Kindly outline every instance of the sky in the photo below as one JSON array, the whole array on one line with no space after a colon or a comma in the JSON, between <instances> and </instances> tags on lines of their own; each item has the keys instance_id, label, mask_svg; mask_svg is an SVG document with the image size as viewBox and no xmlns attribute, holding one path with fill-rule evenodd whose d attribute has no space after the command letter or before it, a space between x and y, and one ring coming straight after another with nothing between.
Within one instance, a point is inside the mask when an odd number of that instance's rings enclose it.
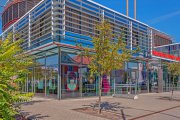
<instances>
[{"instance_id":1,"label":"sky","mask_svg":"<svg viewBox=\"0 0 180 120\"><path fill-rule=\"evenodd\" d=\"M176 42L180 42L180 0L137 0L137 20L138 20L147 24L150 26L155 28L170 35L174 40ZM126 0L92 0L99 3L105 6L115 10L121 13L125 14L126 10ZM129 0L129 16L132 17L133 17L133 1L135 0ZM7 0L0 0L0 6L4 5L6 1ZM2 33L2 29L1 20L3 19L0 19L0 34ZM0 13L1 13L3 9L1 6L0 9Z\"/></svg>"}]
</instances>

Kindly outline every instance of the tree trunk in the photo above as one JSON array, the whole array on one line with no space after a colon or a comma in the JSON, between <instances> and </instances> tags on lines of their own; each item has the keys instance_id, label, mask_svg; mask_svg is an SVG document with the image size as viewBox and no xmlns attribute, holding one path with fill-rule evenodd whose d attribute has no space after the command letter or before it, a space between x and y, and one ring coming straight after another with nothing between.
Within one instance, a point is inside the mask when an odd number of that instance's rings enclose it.
<instances>
[{"instance_id":1,"label":"tree trunk","mask_svg":"<svg viewBox=\"0 0 180 120\"><path fill-rule=\"evenodd\" d=\"M101 114L101 98L102 86L102 76L100 76L99 89L99 106L98 113Z\"/></svg>"},{"instance_id":2,"label":"tree trunk","mask_svg":"<svg viewBox=\"0 0 180 120\"><path fill-rule=\"evenodd\" d=\"M173 99L174 87L174 75L173 78L172 88L171 97L171 101Z\"/></svg>"}]
</instances>

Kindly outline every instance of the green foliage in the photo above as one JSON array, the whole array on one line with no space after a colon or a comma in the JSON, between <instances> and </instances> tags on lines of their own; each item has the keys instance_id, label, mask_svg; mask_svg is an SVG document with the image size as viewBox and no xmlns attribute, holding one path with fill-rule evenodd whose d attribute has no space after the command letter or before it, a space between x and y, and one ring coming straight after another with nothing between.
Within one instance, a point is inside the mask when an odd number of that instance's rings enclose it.
<instances>
[{"instance_id":1,"label":"green foliage","mask_svg":"<svg viewBox=\"0 0 180 120\"><path fill-rule=\"evenodd\" d=\"M167 62L163 62L163 65L164 67L169 73L173 79L169 79L173 82L175 80L172 80L176 77L180 76L180 62L169 62L171 63Z\"/></svg>"},{"instance_id":2,"label":"green foliage","mask_svg":"<svg viewBox=\"0 0 180 120\"><path fill-rule=\"evenodd\" d=\"M171 101L173 98L173 94L175 81L175 77L176 77L180 76L180 62L175 62L167 63L167 62L163 64L167 67L167 69L171 76L170 79L172 83L172 90L171 99L170 97ZM171 78L172 76L172 80Z\"/></svg>"},{"instance_id":3,"label":"green foliage","mask_svg":"<svg viewBox=\"0 0 180 120\"><path fill-rule=\"evenodd\" d=\"M169 63L165 64L167 65L167 68L171 75L175 76L179 76L180 74L180 62L171 62L173 63Z\"/></svg>"},{"instance_id":4,"label":"green foliage","mask_svg":"<svg viewBox=\"0 0 180 120\"><path fill-rule=\"evenodd\" d=\"M83 47L80 45L78 46L82 51L81 55L86 57L89 59L90 63L88 66L90 69L90 76L98 75L100 77L99 88L99 115L101 112L101 99L102 81L102 76L105 75L109 75L111 71L116 69L120 69L124 68L124 64L132 58L132 54L136 53L140 50L139 49L138 47L137 50L132 50L128 49L126 44L125 41L124 39L123 41L123 34L119 36L114 35L112 32L111 26L109 22L107 21L103 21L102 23L96 26L96 29L99 34L98 36L94 36L92 39L92 40L94 47L93 49Z\"/></svg>"},{"instance_id":5,"label":"green foliage","mask_svg":"<svg viewBox=\"0 0 180 120\"><path fill-rule=\"evenodd\" d=\"M22 42L22 40L20 39L14 42L12 42L13 40L13 35L11 34L9 34L7 38L4 41L0 40L0 119L6 120L10 120L14 119L14 115L18 114L17 113L16 108L12 105L19 99L20 101L21 97L19 96L22 96L19 90L20 89L18 85L26 79L26 74L28 73L28 69L27 68L32 65L32 58L30 57L26 57L28 56L27 54L23 54L23 52L20 46L20 45ZM29 98L29 96L26 97Z\"/></svg>"},{"instance_id":6,"label":"green foliage","mask_svg":"<svg viewBox=\"0 0 180 120\"><path fill-rule=\"evenodd\" d=\"M97 31L99 31L99 36L94 36L92 40L92 41L94 45L94 49L86 48L85 48L80 45L79 44L79 48L83 51L82 54L83 55L89 58L90 62L90 63L88 66L90 69L91 76L95 75L93 74L104 75L109 75L112 70L119 69L123 68L125 62L129 61L132 56L132 54L136 53L140 50L139 49L138 47L137 50L132 51L134 50L127 49L127 45L126 44L124 39L123 41L123 34L119 36L114 35L112 32L111 26L109 22L107 21L103 21L102 23L96 26Z\"/></svg>"},{"instance_id":7,"label":"green foliage","mask_svg":"<svg viewBox=\"0 0 180 120\"><path fill-rule=\"evenodd\" d=\"M29 99L33 97L34 95L34 93L19 93L19 92L13 96L13 99L14 103L26 102L30 100Z\"/></svg>"}]
</instances>

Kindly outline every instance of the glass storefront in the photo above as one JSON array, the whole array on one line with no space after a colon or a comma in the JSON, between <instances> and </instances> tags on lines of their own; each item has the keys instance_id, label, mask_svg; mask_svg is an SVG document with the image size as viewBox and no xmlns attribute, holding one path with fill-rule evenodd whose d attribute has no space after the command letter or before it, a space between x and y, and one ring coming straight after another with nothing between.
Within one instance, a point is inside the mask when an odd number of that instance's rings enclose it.
<instances>
[{"instance_id":1,"label":"glass storefront","mask_svg":"<svg viewBox=\"0 0 180 120\"><path fill-rule=\"evenodd\" d=\"M168 74L168 71L166 67L164 65L163 67L163 84L164 82L163 87L163 91L166 92L173 90L172 89L173 78L169 72ZM174 90L175 90L179 91L180 89L180 77L176 76L175 75L174 84Z\"/></svg>"},{"instance_id":2,"label":"glass storefront","mask_svg":"<svg viewBox=\"0 0 180 120\"><path fill-rule=\"evenodd\" d=\"M97 92L98 88L98 77L94 76L95 77L90 77L89 68L86 66L80 68L82 81L82 96L87 96L85 97L90 96L97 96L98 94L98 90Z\"/></svg>"},{"instance_id":3,"label":"glass storefront","mask_svg":"<svg viewBox=\"0 0 180 120\"><path fill-rule=\"evenodd\" d=\"M34 89L33 82L33 73L32 75L33 71L33 68L29 68L29 73L27 75L26 87L27 87L26 91L29 92L34 92L34 90L33 87Z\"/></svg>"},{"instance_id":4,"label":"glass storefront","mask_svg":"<svg viewBox=\"0 0 180 120\"><path fill-rule=\"evenodd\" d=\"M78 66L68 65L61 65L61 78L62 94L62 98L80 97L80 83L79 72L79 68Z\"/></svg>"},{"instance_id":5,"label":"glass storefront","mask_svg":"<svg viewBox=\"0 0 180 120\"><path fill-rule=\"evenodd\" d=\"M45 94L45 86L46 82L45 77L45 72L46 74L45 67L43 66L37 66L39 67L34 67L34 76L35 88L35 92L39 94L40 95L44 96Z\"/></svg>"},{"instance_id":6,"label":"glass storefront","mask_svg":"<svg viewBox=\"0 0 180 120\"><path fill-rule=\"evenodd\" d=\"M146 68L144 64L140 62L128 62L127 64L126 62L125 68L124 70L120 70L112 71L112 73L111 75L114 80L115 78L115 93L118 94L135 94L148 92L148 82L146 72Z\"/></svg>"},{"instance_id":7,"label":"glass storefront","mask_svg":"<svg viewBox=\"0 0 180 120\"><path fill-rule=\"evenodd\" d=\"M68 51L67 50L65 51L62 50L61 53L61 84L62 94L62 98L72 98L79 97L81 96L80 87L81 87L80 82L80 70L79 72L81 60L78 55L78 53L74 52L76 53L71 53Z\"/></svg>"},{"instance_id":8,"label":"glass storefront","mask_svg":"<svg viewBox=\"0 0 180 120\"><path fill-rule=\"evenodd\" d=\"M58 69L57 65L50 65L52 66L47 66L46 69L46 76L47 74L46 81L46 94L47 96L56 97L57 96L58 84Z\"/></svg>"},{"instance_id":9,"label":"glass storefront","mask_svg":"<svg viewBox=\"0 0 180 120\"><path fill-rule=\"evenodd\" d=\"M60 99L73 98L87 97L94 96L98 96L99 92L99 84L100 78L97 76L90 77L90 71L88 67L90 60L87 58L79 55L80 51L74 49L64 48L55 48L37 54L37 59L36 57L37 65L30 69L31 72L27 75L27 79L23 90L26 92L35 92L37 95L42 96L51 97ZM119 94L135 94L151 92L158 92L159 70L158 65L149 65L149 70L147 70L147 62L138 61L136 62L130 62L126 63L125 68L117 70L113 70L109 76L105 75L103 76L102 85L102 96L108 95ZM169 74L166 74L165 68L163 71L163 91L169 91L171 87L170 85L171 83L169 79L171 79ZM176 81L175 86L179 86L179 82L177 77Z\"/></svg>"}]
</instances>

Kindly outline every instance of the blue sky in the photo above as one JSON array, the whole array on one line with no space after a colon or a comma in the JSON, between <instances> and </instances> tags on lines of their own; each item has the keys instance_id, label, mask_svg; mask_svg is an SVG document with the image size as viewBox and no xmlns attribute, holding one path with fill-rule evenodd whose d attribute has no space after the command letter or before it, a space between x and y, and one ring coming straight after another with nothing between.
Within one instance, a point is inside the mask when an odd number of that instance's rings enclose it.
<instances>
[{"instance_id":1,"label":"blue sky","mask_svg":"<svg viewBox=\"0 0 180 120\"><path fill-rule=\"evenodd\" d=\"M137 20L138 20L147 24L159 30L169 34L170 35L174 38L176 42L180 42L180 0L137 0ZM102 4L106 6L122 13L125 14L126 8L125 9L126 4L125 1L127 0L92 0L94 1ZM129 0L129 13L132 18L133 16L133 1L135 0ZM6 1L7 0L0 0L0 5L3 5ZM1 21L0 24L0 33L2 32L1 29ZM2 12L2 8L0 8L0 12Z\"/></svg>"}]
</instances>

